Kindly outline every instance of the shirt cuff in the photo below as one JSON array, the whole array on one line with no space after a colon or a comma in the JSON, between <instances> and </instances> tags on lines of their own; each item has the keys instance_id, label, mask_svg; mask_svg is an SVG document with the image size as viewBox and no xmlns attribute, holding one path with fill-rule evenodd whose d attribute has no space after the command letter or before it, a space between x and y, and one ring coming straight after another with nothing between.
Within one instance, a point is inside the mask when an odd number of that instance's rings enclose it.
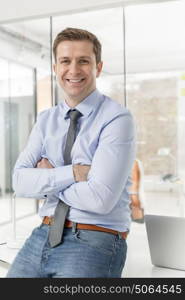
<instances>
[{"instance_id":1,"label":"shirt cuff","mask_svg":"<svg viewBox=\"0 0 185 300\"><path fill-rule=\"evenodd\" d=\"M62 187L63 190L75 182L73 171L72 165L68 165L66 166L58 167L53 169L54 173L54 183L55 187Z\"/></svg>"}]
</instances>

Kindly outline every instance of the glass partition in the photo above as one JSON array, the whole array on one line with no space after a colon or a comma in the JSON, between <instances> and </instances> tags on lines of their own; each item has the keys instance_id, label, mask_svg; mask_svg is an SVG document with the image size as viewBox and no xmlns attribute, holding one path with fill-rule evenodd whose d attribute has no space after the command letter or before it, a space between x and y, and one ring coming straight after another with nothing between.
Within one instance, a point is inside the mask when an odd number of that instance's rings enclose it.
<instances>
[{"instance_id":1,"label":"glass partition","mask_svg":"<svg viewBox=\"0 0 185 300\"><path fill-rule=\"evenodd\" d=\"M0 130L1 148L0 195L0 223L8 222L11 218L11 210L12 186L11 178L13 167L18 156L25 146L29 135L34 124L38 113L44 109L51 107L52 103L51 81L50 44L50 18L45 19L26 21L17 23L2 25L0 27L1 46L0 49L0 84L1 88L0 95L0 107L1 121ZM37 201L33 199L16 198L16 217L18 218L35 213L38 205Z\"/></svg>"},{"instance_id":2,"label":"glass partition","mask_svg":"<svg viewBox=\"0 0 185 300\"><path fill-rule=\"evenodd\" d=\"M0 166L1 164L0 173L0 222L7 221L5 220L10 220L10 198L8 194L9 193L6 193L7 184L9 187L9 180L11 179L6 177L6 171L8 167L8 172L10 169L9 162L7 166L7 155L6 150L8 142L10 139L9 125L8 114L9 105L8 88L9 86L8 81L9 65L7 60L0 58L0 88L1 92L0 97L0 146L1 144L0 151ZM7 135L6 138L6 142L5 139L5 135Z\"/></svg>"},{"instance_id":3,"label":"glass partition","mask_svg":"<svg viewBox=\"0 0 185 300\"><path fill-rule=\"evenodd\" d=\"M184 187L183 179L184 167L184 152L185 150L184 139L184 100L183 88L185 64L185 32L184 5L183 1L165 2L164 3L135 6L126 8L126 39L127 95L128 105L132 112L136 120L137 126L137 155L142 163L145 175L144 180L144 184L146 196L146 211L153 213L179 215L184 215L184 195L183 191ZM181 91L178 90L181 85Z\"/></svg>"}]
</instances>

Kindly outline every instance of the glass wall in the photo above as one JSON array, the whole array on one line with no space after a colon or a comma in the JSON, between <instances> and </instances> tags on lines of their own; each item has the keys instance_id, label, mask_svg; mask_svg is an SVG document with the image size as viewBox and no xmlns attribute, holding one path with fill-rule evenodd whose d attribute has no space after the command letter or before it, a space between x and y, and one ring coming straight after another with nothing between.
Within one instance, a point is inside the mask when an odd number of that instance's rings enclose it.
<instances>
[{"instance_id":1,"label":"glass wall","mask_svg":"<svg viewBox=\"0 0 185 300\"><path fill-rule=\"evenodd\" d=\"M0 175L0 223L11 221L12 185L11 178L13 167L18 156L25 146L29 135L35 121L38 113L44 109L51 107L52 103L51 94L51 75L50 52L50 18L40 20L28 21L0 26L0 35L1 39L0 56L0 118L1 122L0 125L1 153L0 158L1 162ZM38 204L36 200L28 199L16 198L16 217L19 218L36 212Z\"/></svg>"},{"instance_id":2,"label":"glass wall","mask_svg":"<svg viewBox=\"0 0 185 300\"><path fill-rule=\"evenodd\" d=\"M23 145L25 145L28 133L31 129L35 121L34 80L35 82L34 70L12 62L12 61L5 59L1 59L1 66L0 70L1 74L1 90L0 103L1 107L0 111L1 115L1 153L0 157L1 163L1 172L0 181L1 197L0 204L3 208L0 209L1 215L1 222L10 219L10 202L12 190L11 173L16 160ZM19 215L23 213L20 210Z\"/></svg>"},{"instance_id":3,"label":"glass wall","mask_svg":"<svg viewBox=\"0 0 185 300\"><path fill-rule=\"evenodd\" d=\"M127 73L127 95L128 105L132 112L136 120L137 126L137 156L142 162L145 174L145 180L144 184L148 207L146 207L147 211L153 213L180 215L184 215L184 194L183 190L184 164L184 155L185 147L183 139L184 133L184 96L183 91L185 64L185 21L183 13L185 7L183 1L170 2L155 4L136 6L126 8L126 51Z\"/></svg>"}]
</instances>

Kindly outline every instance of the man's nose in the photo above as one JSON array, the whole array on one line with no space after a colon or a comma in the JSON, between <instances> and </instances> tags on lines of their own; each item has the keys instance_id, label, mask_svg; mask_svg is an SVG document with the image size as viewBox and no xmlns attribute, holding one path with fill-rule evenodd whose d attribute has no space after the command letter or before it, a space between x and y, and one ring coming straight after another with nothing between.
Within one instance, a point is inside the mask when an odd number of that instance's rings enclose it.
<instances>
[{"instance_id":1,"label":"man's nose","mask_svg":"<svg viewBox=\"0 0 185 300\"><path fill-rule=\"evenodd\" d=\"M77 62L71 62L69 69L69 72L72 74L76 74L80 72L80 70L79 66Z\"/></svg>"}]
</instances>

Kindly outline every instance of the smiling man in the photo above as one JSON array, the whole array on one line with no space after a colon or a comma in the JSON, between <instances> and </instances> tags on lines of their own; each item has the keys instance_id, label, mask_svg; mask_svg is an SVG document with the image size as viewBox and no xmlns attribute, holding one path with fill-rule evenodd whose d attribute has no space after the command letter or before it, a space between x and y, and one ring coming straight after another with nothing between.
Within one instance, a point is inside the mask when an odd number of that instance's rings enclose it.
<instances>
[{"instance_id":1,"label":"smiling man","mask_svg":"<svg viewBox=\"0 0 185 300\"><path fill-rule=\"evenodd\" d=\"M65 99L69 106L73 107L77 105L91 93L96 87L96 77L98 77L102 69L102 61L97 62L96 59L95 54L93 51L93 45L90 41L86 40L82 40L80 41L64 41L60 43L57 47L56 52L56 63L54 66L54 70L57 76L58 82L63 89L65 93Z\"/></svg>"},{"instance_id":2,"label":"smiling man","mask_svg":"<svg viewBox=\"0 0 185 300\"><path fill-rule=\"evenodd\" d=\"M122 272L125 262L127 250L126 238L129 231L131 219L130 214L128 190L130 173L135 157L135 133L133 120L130 112L108 97L100 93L96 88L96 79L100 74L102 69L101 52L101 45L96 36L85 30L74 28L67 28L58 34L54 42L53 51L55 60L54 69L58 82L64 93L64 99L60 104L41 113L33 129L26 147L19 157L14 168L13 177L13 186L17 196L29 198L45 198L44 204L38 212L42 220L40 227L35 228L16 257L6 277L121 277Z\"/></svg>"}]
</instances>

